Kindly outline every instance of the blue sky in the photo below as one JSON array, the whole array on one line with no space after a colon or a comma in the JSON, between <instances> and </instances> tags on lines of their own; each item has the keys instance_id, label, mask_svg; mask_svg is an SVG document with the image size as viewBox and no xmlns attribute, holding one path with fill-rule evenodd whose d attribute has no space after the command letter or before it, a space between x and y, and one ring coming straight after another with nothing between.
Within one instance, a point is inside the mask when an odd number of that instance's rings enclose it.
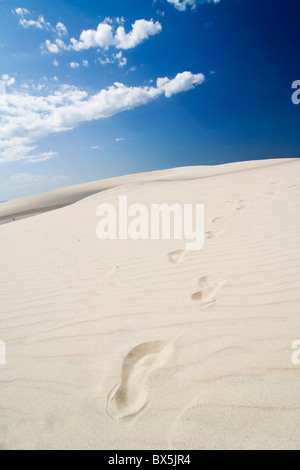
<instances>
[{"instance_id":1,"label":"blue sky","mask_svg":"<svg viewBox=\"0 0 300 470\"><path fill-rule=\"evenodd\" d=\"M180 166L216 164L235 161L300 156L300 107L292 103L292 83L300 78L300 59L299 0L134 0L56 0L42 2L35 0L0 0L0 86L0 200L6 200L74 184L125 174Z\"/></svg>"}]
</instances>

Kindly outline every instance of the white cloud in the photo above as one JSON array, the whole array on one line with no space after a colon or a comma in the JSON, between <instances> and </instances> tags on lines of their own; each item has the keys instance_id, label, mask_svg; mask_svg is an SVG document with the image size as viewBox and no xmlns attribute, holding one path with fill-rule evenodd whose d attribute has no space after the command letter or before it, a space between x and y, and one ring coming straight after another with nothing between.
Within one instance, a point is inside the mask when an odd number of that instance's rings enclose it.
<instances>
[{"instance_id":1,"label":"white cloud","mask_svg":"<svg viewBox=\"0 0 300 470\"><path fill-rule=\"evenodd\" d=\"M50 23L45 21L44 15L39 15L38 20L28 19L24 17L30 14L30 13L27 9L23 8L17 8L12 12L17 14L20 18L18 23L25 28L33 27L42 30L50 30L60 37L68 35L68 31L66 27L62 22L58 22L54 28Z\"/></svg>"},{"instance_id":2,"label":"white cloud","mask_svg":"<svg viewBox=\"0 0 300 470\"><path fill-rule=\"evenodd\" d=\"M46 179L46 175L35 175L27 173L21 173L13 175L10 177L10 181L17 184L30 184L28 185L35 184L39 184L44 183Z\"/></svg>"},{"instance_id":3,"label":"white cloud","mask_svg":"<svg viewBox=\"0 0 300 470\"><path fill-rule=\"evenodd\" d=\"M192 89L204 81L204 76L200 74L193 74L189 72L184 72L176 75L175 79L163 78L158 78L156 86L129 87L117 82L112 86L93 95L74 87L66 86L61 87L54 94L47 96L33 96L28 93L23 92L7 93L1 105L0 124L0 163L21 160L33 162L34 160L53 157L53 152L35 154L37 142L48 135L73 129L80 123L110 117L118 113L144 105L161 96L170 97L174 94Z\"/></svg>"},{"instance_id":4,"label":"white cloud","mask_svg":"<svg viewBox=\"0 0 300 470\"><path fill-rule=\"evenodd\" d=\"M76 69L80 67L80 64L77 62L72 62L69 64L72 69Z\"/></svg>"},{"instance_id":5,"label":"white cloud","mask_svg":"<svg viewBox=\"0 0 300 470\"><path fill-rule=\"evenodd\" d=\"M120 49L130 49L135 47L143 42L151 36L158 34L162 31L162 27L159 22L147 21L142 19L136 21L132 26L132 31L128 35L125 31L124 27L120 26L117 30L115 38L116 43L116 47Z\"/></svg>"},{"instance_id":6,"label":"white cloud","mask_svg":"<svg viewBox=\"0 0 300 470\"><path fill-rule=\"evenodd\" d=\"M93 150L99 150L100 148L100 146L96 145L97 146L92 146L90 147L92 151Z\"/></svg>"},{"instance_id":7,"label":"white cloud","mask_svg":"<svg viewBox=\"0 0 300 470\"><path fill-rule=\"evenodd\" d=\"M30 13L27 9L23 8L17 8L14 10L17 15L21 17L22 17Z\"/></svg>"},{"instance_id":8,"label":"white cloud","mask_svg":"<svg viewBox=\"0 0 300 470\"><path fill-rule=\"evenodd\" d=\"M112 64L116 62L110 57L105 56L103 57L99 57L98 60L101 65Z\"/></svg>"},{"instance_id":9,"label":"white cloud","mask_svg":"<svg viewBox=\"0 0 300 470\"><path fill-rule=\"evenodd\" d=\"M20 25L21 25L25 28L34 27L38 29L43 29L47 30L51 29L51 24L45 21L44 16L42 15L40 15L37 20L28 19L30 20L28 20L23 17L19 20Z\"/></svg>"},{"instance_id":10,"label":"white cloud","mask_svg":"<svg viewBox=\"0 0 300 470\"><path fill-rule=\"evenodd\" d=\"M82 64L84 67L89 67L89 63L88 60L84 60L83 59Z\"/></svg>"},{"instance_id":11,"label":"white cloud","mask_svg":"<svg viewBox=\"0 0 300 470\"><path fill-rule=\"evenodd\" d=\"M68 31L66 27L62 22L58 22L56 26L56 30L59 36L61 36L68 35Z\"/></svg>"},{"instance_id":12,"label":"white cloud","mask_svg":"<svg viewBox=\"0 0 300 470\"><path fill-rule=\"evenodd\" d=\"M57 154L58 153L50 151L52 152L48 152L42 153L31 158L31 157L24 162L27 164L32 164L44 162L53 158L57 155Z\"/></svg>"},{"instance_id":13,"label":"white cloud","mask_svg":"<svg viewBox=\"0 0 300 470\"><path fill-rule=\"evenodd\" d=\"M120 142L126 140L123 138L117 138L116 137L115 142Z\"/></svg>"},{"instance_id":14,"label":"white cloud","mask_svg":"<svg viewBox=\"0 0 300 470\"><path fill-rule=\"evenodd\" d=\"M127 59L125 56L124 58L121 51L119 52L113 56L118 62L120 67L124 67L127 63Z\"/></svg>"},{"instance_id":15,"label":"white cloud","mask_svg":"<svg viewBox=\"0 0 300 470\"><path fill-rule=\"evenodd\" d=\"M61 50L71 50L78 51L87 50L91 48L95 48L108 49L109 47L113 47L124 50L134 48L143 42L151 36L154 36L162 31L162 27L159 22L147 21L143 19L134 21L136 22L132 24L132 30L126 34L124 26L119 25L115 32L113 25L108 22L108 19L98 25L97 30L83 30L78 40L72 37L68 46L62 41L58 39L53 43L48 40L44 43L47 50L52 53L57 53Z\"/></svg>"},{"instance_id":16,"label":"white cloud","mask_svg":"<svg viewBox=\"0 0 300 470\"><path fill-rule=\"evenodd\" d=\"M77 51L85 50L96 47L105 48L105 49L114 44L113 28L110 24L102 23L98 25L97 30L86 30L82 31L79 41L74 38L71 38L69 49Z\"/></svg>"},{"instance_id":17,"label":"white cloud","mask_svg":"<svg viewBox=\"0 0 300 470\"><path fill-rule=\"evenodd\" d=\"M176 9L180 11L186 11L188 6L192 7L191 8L191 9L195 9L197 4L200 3L215 3L215 4L220 2L220 0L167 0L167 2L175 6Z\"/></svg>"},{"instance_id":18,"label":"white cloud","mask_svg":"<svg viewBox=\"0 0 300 470\"><path fill-rule=\"evenodd\" d=\"M57 53L59 52L59 48L57 44L53 43L52 44L50 40L46 40L45 44L47 49L48 49L49 52L53 53Z\"/></svg>"},{"instance_id":19,"label":"white cloud","mask_svg":"<svg viewBox=\"0 0 300 470\"><path fill-rule=\"evenodd\" d=\"M113 54L110 57L108 56L99 57L98 60L102 65L111 64L118 64L120 68L121 67L124 67L127 63L127 58L123 56L122 51L117 52L119 53Z\"/></svg>"},{"instance_id":20,"label":"white cloud","mask_svg":"<svg viewBox=\"0 0 300 470\"><path fill-rule=\"evenodd\" d=\"M203 82L205 77L201 74L194 75L190 72L184 72L177 75L175 79L171 80L168 78L161 78L157 79L157 88L162 88L165 94L168 98L175 94L192 89L195 86Z\"/></svg>"},{"instance_id":21,"label":"white cloud","mask_svg":"<svg viewBox=\"0 0 300 470\"><path fill-rule=\"evenodd\" d=\"M11 77L7 74L3 74L2 77L1 77L4 82L4 84L8 87L9 87L15 84L15 80L16 81L14 77Z\"/></svg>"},{"instance_id":22,"label":"white cloud","mask_svg":"<svg viewBox=\"0 0 300 470\"><path fill-rule=\"evenodd\" d=\"M33 84L32 87L33 89L40 92L44 87L45 89L45 84L36 84L38 85Z\"/></svg>"},{"instance_id":23,"label":"white cloud","mask_svg":"<svg viewBox=\"0 0 300 470\"><path fill-rule=\"evenodd\" d=\"M57 67L58 65L59 67L59 63L58 60L55 59L53 62L53 65Z\"/></svg>"},{"instance_id":24,"label":"white cloud","mask_svg":"<svg viewBox=\"0 0 300 470\"><path fill-rule=\"evenodd\" d=\"M5 82L2 80L0 80L0 103L2 102L4 98L6 93L6 89Z\"/></svg>"},{"instance_id":25,"label":"white cloud","mask_svg":"<svg viewBox=\"0 0 300 470\"><path fill-rule=\"evenodd\" d=\"M11 176L9 181L17 185L40 185L48 181L54 184L60 183L62 181L69 179L69 177L65 175L58 175L50 177L46 175L40 174L20 173Z\"/></svg>"}]
</instances>

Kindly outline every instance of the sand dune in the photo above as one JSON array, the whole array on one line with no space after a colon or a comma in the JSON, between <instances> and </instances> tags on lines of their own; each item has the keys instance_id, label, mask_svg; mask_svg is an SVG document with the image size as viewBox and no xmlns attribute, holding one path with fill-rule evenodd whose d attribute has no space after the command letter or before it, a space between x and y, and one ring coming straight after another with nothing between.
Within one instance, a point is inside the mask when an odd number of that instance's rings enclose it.
<instances>
[{"instance_id":1,"label":"sand dune","mask_svg":"<svg viewBox=\"0 0 300 470\"><path fill-rule=\"evenodd\" d=\"M189 167L110 179L8 202L0 205L0 323L0 340L6 343L7 365L0 365L0 449L300 449L300 367L292 363L292 343L300 338L300 159L237 163L212 167ZM99 240L96 236L96 209L100 203L116 203L120 195L127 195L129 203L205 203L205 244L201 251L186 251L182 240Z\"/></svg>"}]
</instances>

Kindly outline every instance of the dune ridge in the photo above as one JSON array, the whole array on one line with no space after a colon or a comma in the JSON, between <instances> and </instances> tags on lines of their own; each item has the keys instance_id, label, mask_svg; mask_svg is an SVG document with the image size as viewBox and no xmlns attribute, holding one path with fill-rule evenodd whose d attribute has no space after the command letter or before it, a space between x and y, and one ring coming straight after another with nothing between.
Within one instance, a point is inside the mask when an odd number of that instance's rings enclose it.
<instances>
[{"instance_id":1,"label":"dune ridge","mask_svg":"<svg viewBox=\"0 0 300 470\"><path fill-rule=\"evenodd\" d=\"M44 193L4 202L0 207L0 224L18 220L30 216L64 207L94 194L127 185L141 184L149 182L165 182L189 180L217 176L225 174L229 174L236 171L242 171L255 170L258 166L261 167L272 165L284 164L293 159L271 159L269 160L244 162L242 170L239 163L234 163L215 166L208 166L182 167L171 169L121 176L63 188Z\"/></svg>"}]
</instances>

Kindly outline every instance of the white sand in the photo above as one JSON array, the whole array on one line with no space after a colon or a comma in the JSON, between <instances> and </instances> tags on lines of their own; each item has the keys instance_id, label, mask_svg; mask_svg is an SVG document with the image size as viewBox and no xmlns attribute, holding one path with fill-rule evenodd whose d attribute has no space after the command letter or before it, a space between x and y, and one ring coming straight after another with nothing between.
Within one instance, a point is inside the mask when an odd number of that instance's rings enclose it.
<instances>
[{"instance_id":1,"label":"white sand","mask_svg":"<svg viewBox=\"0 0 300 470\"><path fill-rule=\"evenodd\" d=\"M67 207L2 225L0 229L0 339L7 345L7 365L0 365L0 449L267 449L300 449L300 367L292 363L292 343L300 337L300 159L240 163L211 167L182 168L106 180L0 204L1 222L70 203ZM206 241L202 251L184 253L182 241L99 241L96 237L96 207L103 202L116 203L119 195L127 195L130 203L205 203Z\"/></svg>"}]
</instances>

